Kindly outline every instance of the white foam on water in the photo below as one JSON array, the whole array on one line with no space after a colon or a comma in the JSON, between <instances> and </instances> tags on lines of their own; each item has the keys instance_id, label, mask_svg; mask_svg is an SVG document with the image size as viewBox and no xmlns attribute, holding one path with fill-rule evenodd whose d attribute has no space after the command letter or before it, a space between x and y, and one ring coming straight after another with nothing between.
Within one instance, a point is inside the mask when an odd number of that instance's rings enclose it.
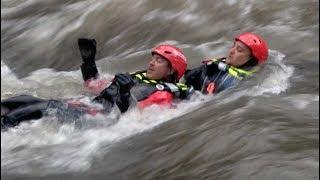
<instances>
[{"instance_id":1,"label":"white foam on water","mask_svg":"<svg viewBox=\"0 0 320 180\"><path fill-rule=\"evenodd\" d=\"M266 93L279 94L283 92L289 88L290 86L290 78L293 74L294 72L294 68L295 67L286 65L281 61L284 59L285 55L279 52L271 50L269 50L269 54L271 57L274 64L274 66L272 66L272 73L268 75L268 77L264 79L262 83L255 86L248 91L248 94L252 96L258 96Z\"/></svg>"},{"instance_id":2,"label":"white foam on water","mask_svg":"<svg viewBox=\"0 0 320 180\"><path fill-rule=\"evenodd\" d=\"M28 86L18 79L17 77L7 65L1 60L1 99L5 97L11 96L14 94L15 94L16 87L24 87L25 85L26 89Z\"/></svg>"},{"instance_id":3,"label":"white foam on water","mask_svg":"<svg viewBox=\"0 0 320 180\"><path fill-rule=\"evenodd\" d=\"M289 100L295 107L296 108L302 110L307 108L308 106L309 105L315 102L319 102L319 95L302 94L297 95L291 96L290 96L285 99ZM314 107L312 108L316 109L318 108Z\"/></svg>"},{"instance_id":4,"label":"white foam on water","mask_svg":"<svg viewBox=\"0 0 320 180\"><path fill-rule=\"evenodd\" d=\"M1 133L2 143L2 167L13 169L12 173L24 173L29 163L41 163L45 162L45 173L59 173L69 171L84 171L90 168L93 158L106 153L107 149L105 147L102 152L99 151L102 146L107 147L124 139L152 129L165 122L180 116L192 110L196 105L202 103L200 101L182 102L177 109L168 109L164 110L157 106L152 106L142 111L135 108L124 114L112 126L105 126L108 120L112 119L109 115L92 118L87 118L81 122L94 121L101 126L82 130L77 129L73 123L60 125L55 119L44 118L34 122L23 123L17 127L11 129L7 132ZM39 148L47 149L38 153L34 153ZM14 152L14 149L18 149L23 146L23 151ZM112 116L116 117L115 113L110 115Z\"/></svg>"},{"instance_id":5,"label":"white foam on water","mask_svg":"<svg viewBox=\"0 0 320 180\"><path fill-rule=\"evenodd\" d=\"M189 0L184 3L189 5L182 9L184 10L174 11L170 10L166 11L160 9L156 9L149 12L142 17L142 21L151 21L155 20L170 21L176 19L180 22L185 23L192 27L192 26L196 26L206 22L206 16L202 14L197 11L198 3L197 1L196 1Z\"/></svg>"}]
</instances>

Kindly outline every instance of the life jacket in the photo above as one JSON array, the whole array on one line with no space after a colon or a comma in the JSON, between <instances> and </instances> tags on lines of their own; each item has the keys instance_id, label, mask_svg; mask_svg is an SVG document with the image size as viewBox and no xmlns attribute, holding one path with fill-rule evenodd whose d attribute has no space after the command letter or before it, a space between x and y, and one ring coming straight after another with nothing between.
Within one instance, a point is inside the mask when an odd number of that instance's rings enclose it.
<instances>
[{"instance_id":1,"label":"life jacket","mask_svg":"<svg viewBox=\"0 0 320 180\"><path fill-rule=\"evenodd\" d=\"M193 89L188 87L187 85L180 83L169 83L161 81L153 80L150 79L146 77L146 73L145 71L142 71L133 73L129 74L131 75L134 81L135 85L131 88L130 92L132 96L136 101L140 102L146 99L153 94L158 91L165 91L169 92L175 97L183 99L193 91ZM98 113L104 113L108 111L110 107L106 108L102 108L92 107L82 103L83 102L75 101L68 101L67 103L69 107L80 109L88 114L95 115ZM156 96L158 95L157 93Z\"/></svg>"},{"instance_id":2,"label":"life jacket","mask_svg":"<svg viewBox=\"0 0 320 180\"><path fill-rule=\"evenodd\" d=\"M227 64L223 62L224 58L217 59L213 58L203 62L204 64L208 65L215 64L217 68L218 72L213 74L214 75L209 76L207 72L203 72L202 75L203 82L203 86L201 90L204 93L212 94L213 93L220 91L229 87L237 83L245 78L250 76L255 72L258 70L259 66L256 66L248 70L243 69L234 67Z\"/></svg>"},{"instance_id":3,"label":"life jacket","mask_svg":"<svg viewBox=\"0 0 320 180\"><path fill-rule=\"evenodd\" d=\"M173 97L184 99L192 90L192 88L190 88L186 85L182 83L172 83L164 82L160 80L152 80L146 77L146 72L139 72L135 73L130 74L133 78L136 84L132 88L130 92L135 97L138 102L147 98L152 94L157 91L167 91L173 94L175 96Z\"/></svg>"}]
</instances>

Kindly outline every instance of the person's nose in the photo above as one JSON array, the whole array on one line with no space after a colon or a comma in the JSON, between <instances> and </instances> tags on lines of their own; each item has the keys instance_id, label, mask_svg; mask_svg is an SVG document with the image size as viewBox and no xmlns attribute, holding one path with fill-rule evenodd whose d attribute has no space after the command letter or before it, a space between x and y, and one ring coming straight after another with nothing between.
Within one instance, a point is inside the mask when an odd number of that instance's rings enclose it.
<instances>
[{"instance_id":1,"label":"person's nose","mask_svg":"<svg viewBox=\"0 0 320 180\"><path fill-rule=\"evenodd\" d=\"M233 55L235 52L235 47L231 47L229 50L229 55Z\"/></svg>"},{"instance_id":2,"label":"person's nose","mask_svg":"<svg viewBox=\"0 0 320 180\"><path fill-rule=\"evenodd\" d=\"M149 66L154 66L155 64L155 60L156 59L152 58L149 63Z\"/></svg>"}]
</instances>

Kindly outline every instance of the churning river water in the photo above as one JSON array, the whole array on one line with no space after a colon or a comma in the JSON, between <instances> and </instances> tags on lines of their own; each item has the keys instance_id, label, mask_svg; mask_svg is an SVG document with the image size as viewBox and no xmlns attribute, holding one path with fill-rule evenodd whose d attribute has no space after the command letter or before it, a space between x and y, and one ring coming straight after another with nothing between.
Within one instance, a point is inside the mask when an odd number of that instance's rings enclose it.
<instances>
[{"instance_id":1,"label":"churning river water","mask_svg":"<svg viewBox=\"0 0 320 180\"><path fill-rule=\"evenodd\" d=\"M109 77L118 72L131 72L145 68L150 58L150 51L153 46L161 42L168 41L182 48L189 61L188 68L196 67L205 58L222 56L226 54L236 34L246 31L252 31L264 37L269 44L269 59L260 72L238 86L212 97L196 94L189 101L184 101L174 109L162 111L156 107L152 107L141 113L136 108L118 117L114 114L95 118L85 117L81 120L84 125L81 129L74 124L60 124L53 118L23 123L17 127L1 133L1 178L6 179L116 179L221 179L304 180L319 179L319 1L313 0L223 0L130 0L1 0L1 99L21 94L29 94L44 98L63 98L82 97L86 100L86 94L82 88L82 78L79 69L81 62L77 46L77 38L82 37L95 38L97 42L97 64L102 75Z\"/></svg>"}]
</instances>

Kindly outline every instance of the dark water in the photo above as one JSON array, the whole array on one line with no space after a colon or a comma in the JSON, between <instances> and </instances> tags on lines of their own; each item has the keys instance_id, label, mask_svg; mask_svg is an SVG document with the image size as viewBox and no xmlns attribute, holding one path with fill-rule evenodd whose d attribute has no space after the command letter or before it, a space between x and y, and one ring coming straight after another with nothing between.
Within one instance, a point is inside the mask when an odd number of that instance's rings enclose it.
<instances>
[{"instance_id":1,"label":"dark water","mask_svg":"<svg viewBox=\"0 0 320 180\"><path fill-rule=\"evenodd\" d=\"M140 70L149 59L150 50L155 44L168 40L183 48L189 61L189 67L195 67L204 57L215 57L224 55L231 44L233 36L244 31L252 31L259 34L269 42L270 54L269 61L258 75L236 87L214 97L198 96L188 102L184 102L175 110L169 110L164 113L156 109L141 114L135 111L127 113L115 124L110 126L111 117L90 120L86 119L88 127L80 130L73 125L61 125L53 121L39 121L23 124L18 128L5 132L1 132L1 178L6 179L22 178L27 179L267 179L319 179L319 1L311 0L277 1L273 0L257 1L250 0L240 1L232 0L170 1L138 0L134 1L112 0L77 1L73 0L1 0L1 99L11 96L24 93L46 98L64 98L82 95L79 54L76 44L77 37L95 38L98 42L97 58L100 70L107 76L117 72Z\"/></svg>"}]
</instances>

